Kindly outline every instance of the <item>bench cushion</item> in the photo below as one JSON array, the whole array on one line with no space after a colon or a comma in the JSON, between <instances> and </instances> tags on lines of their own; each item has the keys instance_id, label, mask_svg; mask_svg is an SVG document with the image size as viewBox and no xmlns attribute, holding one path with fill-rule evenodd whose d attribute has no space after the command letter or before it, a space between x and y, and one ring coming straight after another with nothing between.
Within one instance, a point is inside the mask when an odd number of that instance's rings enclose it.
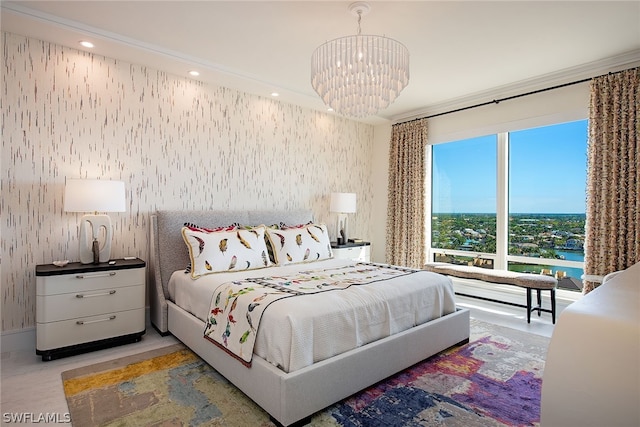
<instances>
[{"instance_id":1,"label":"bench cushion","mask_svg":"<svg viewBox=\"0 0 640 427\"><path fill-rule=\"evenodd\" d=\"M558 280L550 276L540 274L522 273L505 270L489 269L473 266L457 265L445 263L427 263L424 267L425 270L447 275L464 278L481 280L489 282L498 283L509 284L526 288L539 289L556 289Z\"/></svg>"}]
</instances>

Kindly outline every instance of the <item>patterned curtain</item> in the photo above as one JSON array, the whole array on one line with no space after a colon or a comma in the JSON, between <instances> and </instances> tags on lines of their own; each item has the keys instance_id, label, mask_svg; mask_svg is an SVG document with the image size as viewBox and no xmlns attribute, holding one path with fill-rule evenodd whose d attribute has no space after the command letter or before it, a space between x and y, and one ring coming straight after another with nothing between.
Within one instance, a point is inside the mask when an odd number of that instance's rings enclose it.
<instances>
[{"instance_id":1,"label":"patterned curtain","mask_svg":"<svg viewBox=\"0 0 640 427\"><path fill-rule=\"evenodd\" d=\"M419 120L393 125L392 130L389 164L388 204L386 237L386 259L388 263L415 268L422 268L426 262L425 241L425 163L427 140L427 126L426 119Z\"/></svg>"},{"instance_id":2,"label":"patterned curtain","mask_svg":"<svg viewBox=\"0 0 640 427\"><path fill-rule=\"evenodd\" d=\"M587 203L585 253L585 275L602 275L627 268L640 261L640 124L638 110L640 103L640 80L639 67L622 72L594 78L591 83L587 179ZM585 282L584 293L591 291L596 285L592 282Z\"/></svg>"}]
</instances>

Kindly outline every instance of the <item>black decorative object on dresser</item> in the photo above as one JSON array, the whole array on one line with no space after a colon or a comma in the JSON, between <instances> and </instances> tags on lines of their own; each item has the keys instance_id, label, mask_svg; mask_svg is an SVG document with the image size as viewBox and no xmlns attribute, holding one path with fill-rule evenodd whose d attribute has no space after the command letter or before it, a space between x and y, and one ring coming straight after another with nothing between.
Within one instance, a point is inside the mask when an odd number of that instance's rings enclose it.
<instances>
[{"instance_id":1,"label":"black decorative object on dresser","mask_svg":"<svg viewBox=\"0 0 640 427\"><path fill-rule=\"evenodd\" d=\"M36 265L36 332L37 336L36 353L45 361L128 343L138 342L146 331L145 324L145 275L146 264L142 259L130 258L95 264L70 263L61 267L50 264Z\"/></svg>"}]
</instances>

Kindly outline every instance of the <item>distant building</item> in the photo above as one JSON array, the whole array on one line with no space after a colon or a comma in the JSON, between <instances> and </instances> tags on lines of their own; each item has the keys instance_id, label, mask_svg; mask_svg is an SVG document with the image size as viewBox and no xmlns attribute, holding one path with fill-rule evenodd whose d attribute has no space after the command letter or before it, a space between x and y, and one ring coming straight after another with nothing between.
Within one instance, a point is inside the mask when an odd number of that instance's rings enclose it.
<instances>
[{"instance_id":1,"label":"distant building","mask_svg":"<svg viewBox=\"0 0 640 427\"><path fill-rule=\"evenodd\" d=\"M475 236L479 236L479 233L474 230L470 228L465 228L464 230L464 234L467 235L477 237Z\"/></svg>"},{"instance_id":2,"label":"distant building","mask_svg":"<svg viewBox=\"0 0 640 427\"><path fill-rule=\"evenodd\" d=\"M515 246L522 249L537 249L538 247L538 245L534 243L516 243Z\"/></svg>"},{"instance_id":3,"label":"distant building","mask_svg":"<svg viewBox=\"0 0 640 427\"><path fill-rule=\"evenodd\" d=\"M576 239L568 239L565 245L565 249L572 250L583 250L584 246L584 242L580 240Z\"/></svg>"}]
</instances>

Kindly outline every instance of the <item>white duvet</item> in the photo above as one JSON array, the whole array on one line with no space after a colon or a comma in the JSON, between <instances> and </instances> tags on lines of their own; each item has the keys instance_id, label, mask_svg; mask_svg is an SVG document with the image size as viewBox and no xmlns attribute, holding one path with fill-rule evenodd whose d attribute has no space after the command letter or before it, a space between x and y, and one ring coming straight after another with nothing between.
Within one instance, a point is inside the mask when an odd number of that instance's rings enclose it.
<instances>
[{"instance_id":1,"label":"white duvet","mask_svg":"<svg viewBox=\"0 0 640 427\"><path fill-rule=\"evenodd\" d=\"M259 327L253 352L288 373L376 340L410 328L455 311L454 293L451 281L448 277L425 271L419 271L412 274L369 284L352 286L346 289L285 298L272 303L264 313ZM177 271L172 274L169 284L170 297L177 305L204 321L208 313L212 295L217 286L225 282L252 277L281 276L304 270L342 266L355 263L349 260L332 259L323 261L239 272L210 274L194 280L182 271Z\"/></svg>"}]
</instances>

